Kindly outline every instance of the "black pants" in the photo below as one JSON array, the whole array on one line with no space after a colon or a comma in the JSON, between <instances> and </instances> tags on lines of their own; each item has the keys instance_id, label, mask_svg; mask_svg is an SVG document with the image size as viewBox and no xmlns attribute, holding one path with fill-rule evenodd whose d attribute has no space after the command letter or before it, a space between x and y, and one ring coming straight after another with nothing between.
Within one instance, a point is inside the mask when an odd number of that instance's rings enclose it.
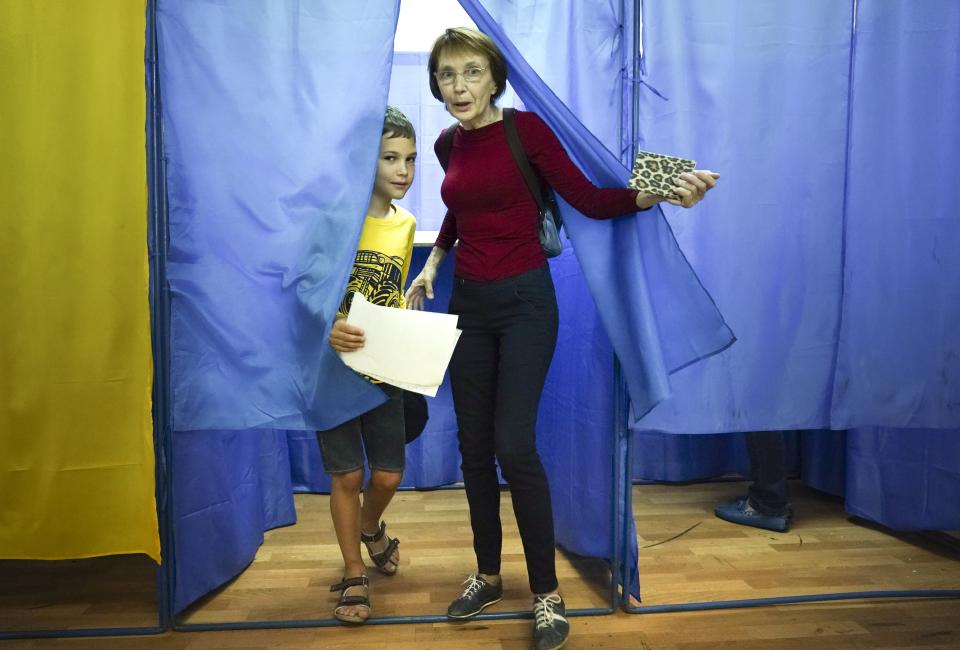
<instances>
[{"instance_id":1,"label":"black pants","mask_svg":"<svg viewBox=\"0 0 960 650\"><path fill-rule=\"evenodd\" d=\"M783 514L789 506L785 441L785 434L780 431L759 431L746 433L746 442L751 465L753 483L749 488L748 493L752 506L764 514L773 515Z\"/></svg>"},{"instance_id":2,"label":"black pants","mask_svg":"<svg viewBox=\"0 0 960 650\"><path fill-rule=\"evenodd\" d=\"M495 462L499 465L510 491L526 560L530 587L535 594L557 589L553 519L548 481L536 448L535 431L540 396L556 344L558 315L555 292L547 265L520 275L496 282L472 282L456 278L449 311L458 315L462 333L449 365L464 478L479 574L500 574L502 533L499 511L500 488Z\"/></svg>"}]
</instances>

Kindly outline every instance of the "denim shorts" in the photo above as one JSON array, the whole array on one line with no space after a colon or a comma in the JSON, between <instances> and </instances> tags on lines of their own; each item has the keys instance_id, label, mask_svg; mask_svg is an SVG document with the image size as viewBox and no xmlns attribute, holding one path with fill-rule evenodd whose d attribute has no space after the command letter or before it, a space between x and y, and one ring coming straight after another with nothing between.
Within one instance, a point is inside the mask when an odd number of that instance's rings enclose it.
<instances>
[{"instance_id":1,"label":"denim shorts","mask_svg":"<svg viewBox=\"0 0 960 650\"><path fill-rule=\"evenodd\" d=\"M341 474L363 469L365 449L369 468L389 472L402 473L405 465L405 440L404 413L401 389L387 384L377 384L387 394L388 400L379 406L330 430L316 432L325 471L330 474Z\"/></svg>"}]
</instances>

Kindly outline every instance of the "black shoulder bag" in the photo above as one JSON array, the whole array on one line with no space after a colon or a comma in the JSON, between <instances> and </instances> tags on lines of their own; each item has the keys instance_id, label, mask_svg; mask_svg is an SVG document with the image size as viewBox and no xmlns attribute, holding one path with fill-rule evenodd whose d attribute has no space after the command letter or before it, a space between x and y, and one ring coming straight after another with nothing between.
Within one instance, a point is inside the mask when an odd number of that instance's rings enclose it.
<instances>
[{"instance_id":1,"label":"black shoulder bag","mask_svg":"<svg viewBox=\"0 0 960 650\"><path fill-rule=\"evenodd\" d=\"M408 444L417 439L423 431L429 417L428 412L428 408L425 396L419 393L403 390L402 394L402 398L404 410L405 432L405 442Z\"/></svg>"}]
</instances>

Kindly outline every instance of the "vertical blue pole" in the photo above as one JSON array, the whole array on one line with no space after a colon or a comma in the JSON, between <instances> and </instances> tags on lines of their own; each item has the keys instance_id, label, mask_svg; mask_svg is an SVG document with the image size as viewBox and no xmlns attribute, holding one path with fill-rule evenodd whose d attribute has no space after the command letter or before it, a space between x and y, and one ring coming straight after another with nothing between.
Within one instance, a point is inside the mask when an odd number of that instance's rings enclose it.
<instances>
[{"instance_id":1,"label":"vertical blue pole","mask_svg":"<svg viewBox=\"0 0 960 650\"><path fill-rule=\"evenodd\" d=\"M146 32L145 65L147 100L146 136L148 187L148 249L149 255L151 328L154 371L153 380L153 415L157 512L161 547L161 563L158 573L158 599L160 626L164 629L169 629L173 612L173 555L171 482L170 469L171 451L169 393L169 297L165 267L167 248L167 212L161 104L160 95L156 0L148 0L146 11Z\"/></svg>"},{"instance_id":2,"label":"vertical blue pole","mask_svg":"<svg viewBox=\"0 0 960 650\"><path fill-rule=\"evenodd\" d=\"M618 445L618 451L623 448L621 493L618 499L621 506L620 527L621 562L619 578L622 587L620 605L628 608L632 581L630 557L629 553L632 509L632 469L633 443L629 423L629 396L619 363L615 361L615 381L616 400L615 416ZM629 15L624 2L624 24L630 24L630 32L624 35L624 40L630 43L624 66L629 83L623 90L625 111L629 116L629 143L623 155L625 165L631 169L639 134L640 49L642 40L642 0L632 0Z\"/></svg>"}]
</instances>

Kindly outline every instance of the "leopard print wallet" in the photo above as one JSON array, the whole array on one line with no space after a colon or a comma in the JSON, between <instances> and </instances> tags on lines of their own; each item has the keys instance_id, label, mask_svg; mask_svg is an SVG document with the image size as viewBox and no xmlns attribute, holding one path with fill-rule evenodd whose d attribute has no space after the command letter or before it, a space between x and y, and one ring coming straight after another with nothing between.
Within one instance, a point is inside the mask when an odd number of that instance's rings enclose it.
<instances>
[{"instance_id":1,"label":"leopard print wallet","mask_svg":"<svg viewBox=\"0 0 960 650\"><path fill-rule=\"evenodd\" d=\"M673 199L680 198L672 191L676 184L676 179L680 174L692 171L695 167L696 161L640 150L637 154L631 176L628 182L628 187L646 193Z\"/></svg>"}]
</instances>

